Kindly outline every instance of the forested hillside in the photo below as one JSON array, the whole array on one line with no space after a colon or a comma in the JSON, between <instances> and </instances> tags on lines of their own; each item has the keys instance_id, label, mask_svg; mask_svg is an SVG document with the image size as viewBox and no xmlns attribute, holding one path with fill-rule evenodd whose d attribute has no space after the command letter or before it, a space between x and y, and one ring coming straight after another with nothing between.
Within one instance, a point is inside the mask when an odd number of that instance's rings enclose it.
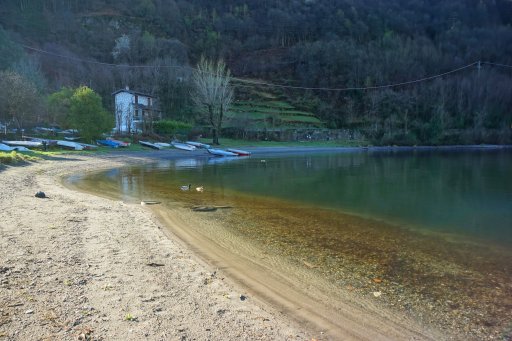
<instances>
[{"instance_id":1,"label":"forested hillside","mask_svg":"<svg viewBox=\"0 0 512 341\"><path fill-rule=\"evenodd\" d=\"M287 100L298 110L313 112L327 127L356 129L362 132L375 144L510 143L512 134L512 66L512 35L512 0L358 0L248 0L244 1L174 0L85 0L2 0L0 8L0 70L13 70L29 79L42 98L64 86L88 85L102 96L106 107L112 107L111 92L128 85L132 88L160 96L162 109L172 118L192 122L196 120L190 97L189 73L202 55L212 59L224 58L235 77L292 87L267 87L267 91ZM473 65L442 77L401 86L367 90L331 90L358 87L368 87L405 82L444 73L478 61L487 62ZM46 116L41 108L40 120ZM330 88L317 90L301 88Z\"/></svg>"}]
</instances>

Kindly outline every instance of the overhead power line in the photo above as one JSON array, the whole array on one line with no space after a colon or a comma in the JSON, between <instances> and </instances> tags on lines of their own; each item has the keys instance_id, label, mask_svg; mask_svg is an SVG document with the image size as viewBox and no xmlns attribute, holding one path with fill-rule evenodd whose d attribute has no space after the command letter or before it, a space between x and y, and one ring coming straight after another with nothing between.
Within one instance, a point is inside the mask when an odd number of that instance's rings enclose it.
<instances>
[{"instance_id":1,"label":"overhead power line","mask_svg":"<svg viewBox=\"0 0 512 341\"><path fill-rule=\"evenodd\" d=\"M186 68L193 69L192 67L179 65L135 65L117 64L111 63L101 62L90 60L69 56L64 55L40 49L35 48L21 44L22 47L29 50L61 58L68 59L74 61L111 67L130 68Z\"/></svg>"},{"instance_id":2,"label":"overhead power line","mask_svg":"<svg viewBox=\"0 0 512 341\"><path fill-rule=\"evenodd\" d=\"M512 68L512 65L501 64L499 63L485 62L481 62L481 64L484 64L493 66L497 66L509 68Z\"/></svg>"},{"instance_id":3,"label":"overhead power line","mask_svg":"<svg viewBox=\"0 0 512 341\"><path fill-rule=\"evenodd\" d=\"M374 90L404 86L428 81L439 78L459 72L474 66L487 65L512 68L512 65L488 62L476 61L464 66L441 73L413 80L401 82L382 85L359 87L329 88L331 87L306 87L281 84L245 79L236 77L231 77L234 80L248 85L234 85L238 87L245 87L264 86L284 89L301 90L330 91L336 91L340 92L345 91L353 91ZM187 69L193 71L198 69L189 66L177 65L130 65L101 62L63 55L40 49L21 44L20 45L29 50L61 58L68 59L73 61L93 64L111 67L128 68L176 68Z\"/></svg>"},{"instance_id":4,"label":"overhead power line","mask_svg":"<svg viewBox=\"0 0 512 341\"><path fill-rule=\"evenodd\" d=\"M374 90L378 89L395 87L413 84L422 82L430 80L461 71L479 63L474 61L473 63L439 74L418 79L414 80L396 83L391 84L374 86L364 87L353 87L339 88L317 87L305 87L284 85L269 83L246 80L235 78L234 79L251 84L293 89L311 90L334 91L344 91L367 90Z\"/></svg>"}]
</instances>

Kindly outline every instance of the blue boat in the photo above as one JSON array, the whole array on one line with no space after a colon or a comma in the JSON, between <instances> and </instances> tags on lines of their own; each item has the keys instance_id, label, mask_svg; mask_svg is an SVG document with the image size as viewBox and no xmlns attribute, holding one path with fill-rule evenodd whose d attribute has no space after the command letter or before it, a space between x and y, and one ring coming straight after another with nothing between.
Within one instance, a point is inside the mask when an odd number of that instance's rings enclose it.
<instances>
[{"instance_id":1,"label":"blue boat","mask_svg":"<svg viewBox=\"0 0 512 341\"><path fill-rule=\"evenodd\" d=\"M119 147L119 143L115 142L111 140L96 140L97 144L114 148L118 148Z\"/></svg>"}]
</instances>

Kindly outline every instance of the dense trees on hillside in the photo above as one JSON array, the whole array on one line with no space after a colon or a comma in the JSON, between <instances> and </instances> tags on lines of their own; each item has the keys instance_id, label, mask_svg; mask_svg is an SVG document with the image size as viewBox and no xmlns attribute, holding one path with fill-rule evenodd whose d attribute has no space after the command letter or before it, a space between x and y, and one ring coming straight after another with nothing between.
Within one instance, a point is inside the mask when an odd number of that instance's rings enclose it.
<instances>
[{"instance_id":1,"label":"dense trees on hillside","mask_svg":"<svg viewBox=\"0 0 512 341\"><path fill-rule=\"evenodd\" d=\"M258 78L271 82L309 88L323 87L334 88L359 87L398 83L448 71L480 60L512 66L512 2L505 0L386 0L339 0L242 0L123 0L119 1L99 0L82 1L66 0L3 0L0 10L0 70L9 69L27 78L29 74L37 75L30 80L39 92L48 93L66 86L75 87L85 83L102 95L105 105L112 109L111 92L126 85L159 96L161 105L170 118L193 121L195 117L191 97L191 65L195 65L202 54L211 59L223 58L236 77ZM269 90L286 95L297 107L312 110L330 127L347 127L360 130L376 143L419 143L510 142L512 118L512 68L482 64L480 69L476 65L443 78L417 84L371 91L323 91L274 88ZM81 62L79 60L154 67L127 67ZM42 49L58 56L22 49L22 44Z\"/></svg>"}]
</instances>

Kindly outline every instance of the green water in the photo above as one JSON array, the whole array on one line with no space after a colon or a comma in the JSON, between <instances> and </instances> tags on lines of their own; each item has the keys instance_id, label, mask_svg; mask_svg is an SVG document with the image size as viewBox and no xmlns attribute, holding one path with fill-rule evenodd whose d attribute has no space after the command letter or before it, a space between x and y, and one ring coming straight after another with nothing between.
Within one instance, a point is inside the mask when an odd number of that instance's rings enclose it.
<instances>
[{"instance_id":1,"label":"green water","mask_svg":"<svg viewBox=\"0 0 512 341\"><path fill-rule=\"evenodd\" d=\"M391 222L398 225L428 230L472 236L512 245L512 150L471 151L444 151L356 152L292 155L265 155L242 159L197 159L163 160L157 163L112 170L89 177L86 181L103 183L124 198L170 197L179 201L179 187L183 185L202 186L210 200L229 200L230 194L237 193L283 199L299 203L303 206L320 207Z\"/></svg>"},{"instance_id":2,"label":"green water","mask_svg":"<svg viewBox=\"0 0 512 341\"><path fill-rule=\"evenodd\" d=\"M512 150L402 151L396 152L359 150L335 153L255 155L249 158L218 159L204 157L162 161L88 174L77 174L67 180L75 187L134 203L144 200L161 200L171 215L173 207L189 208L198 205L226 205L232 208L208 212L190 212L213 224L208 225L194 224L188 227L221 247L229 240L233 253L245 254L249 245L255 249L258 259L268 259L270 269L293 272L297 268L306 269L309 283L324 279L336 288L330 295L334 297L344 290L363 298L377 291L384 293L379 302L452 332L470 335L468 339L484 339L491 335L511 336L512 302ZM295 265L289 268L280 265L281 260ZM192 190L182 191L179 187L189 185ZM202 193L194 189L203 186Z\"/></svg>"}]
</instances>

